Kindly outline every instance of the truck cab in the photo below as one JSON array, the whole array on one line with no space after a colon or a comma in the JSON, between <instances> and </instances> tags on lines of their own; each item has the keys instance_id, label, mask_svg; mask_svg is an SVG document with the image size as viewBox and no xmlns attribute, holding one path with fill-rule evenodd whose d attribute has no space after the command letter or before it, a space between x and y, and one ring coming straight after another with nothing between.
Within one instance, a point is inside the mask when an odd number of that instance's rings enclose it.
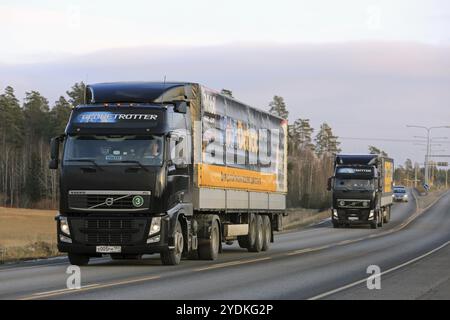
<instances>
[{"instance_id":1,"label":"truck cab","mask_svg":"<svg viewBox=\"0 0 450 320\"><path fill-rule=\"evenodd\" d=\"M64 134L53 139L50 168L60 170L60 205L57 219L58 247L61 252L68 252L72 264L85 264L92 257L109 254L114 258L135 258L143 254L160 252L165 264L176 264L181 257L181 250L168 250L185 244L176 243L180 238L176 223L179 215L192 216L190 176L193 167L189 165L190 124L188 103L184 101L158 102L158 88L153 85L153 96L147 97L148 103L142 102L146 97L122 97L120 91L125 85L102 84L87 88L88 103L74 107ZM164 90L180 86L175 84L164 84ZM128 84L131 89L140 85ZM183 239L189 239L189 235L185 234ZM59 164L61 146L61 160Z\"/></svg>"}]
</instances>

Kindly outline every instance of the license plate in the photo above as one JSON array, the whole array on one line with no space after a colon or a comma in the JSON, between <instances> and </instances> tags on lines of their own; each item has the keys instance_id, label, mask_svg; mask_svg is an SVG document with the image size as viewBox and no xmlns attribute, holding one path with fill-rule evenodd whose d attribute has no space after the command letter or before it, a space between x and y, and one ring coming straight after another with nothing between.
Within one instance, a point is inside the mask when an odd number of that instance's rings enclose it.
<instances>
[{"instance_id":1,"label":"license plate","mask_svg":"<svg viewBox=\"0 0 450 320\"><path fill-rule=\"evenodd\" d=\"M352 221L359 220L359 218L357 217L348 217L348 219Z\"/></svg>"},{"instance_id":2,"label":"license plate","mask_svg":"<svg viewBox=\"0 0 450 320\"><path fill-rule=\"evenodd\" d=\"M121 251L121 246L97 246L96 248L96 252L99 253L120 253Z\"/></svg>"}]
</instances>

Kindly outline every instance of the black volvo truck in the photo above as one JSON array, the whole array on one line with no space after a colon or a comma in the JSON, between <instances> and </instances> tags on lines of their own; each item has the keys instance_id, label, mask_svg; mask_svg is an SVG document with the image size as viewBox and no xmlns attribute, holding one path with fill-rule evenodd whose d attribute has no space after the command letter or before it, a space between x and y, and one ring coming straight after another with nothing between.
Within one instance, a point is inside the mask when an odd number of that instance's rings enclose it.
<instances>
[{"instance_id":1,"label":"black volvo truck","mask_svg":"<svg viewBox=\"0 0 450 320\"><path fill-rule=\"evenodd\" d=\"M58 249L62 252L67 252L70 262L77 265L87 264L90 258L108 254L114 259L136 259L144 254L161 253L162 264L178 264L181 258L215 259L225 243L229 244L236 240L242 248L256 252L268 249L275 230L281 230L281 216L285 213L287 134L287 121L242 103L229 96L194 83L125 82L92 84L86 87L85 103L73 108L65 133L52 139L50 169L59 169L60 206L57 218Z\"/></svg>"},{"instance_id":2,"label":"black volvo truck","mask_svg":"<svg viewBox=\"0 0 450 320\"><path fill-rule=\"evenodd\" d=\"M391 213L393 186L393 160L389 158L377 155L367 154L369 155L336 155L334 167L334 176L328 179L328 190L332 192L332 201L331 216L333 227L347 226L353 224L368 224L373 228L382 227L384 223L389 223Z\"/></svg>"}]
</instances>

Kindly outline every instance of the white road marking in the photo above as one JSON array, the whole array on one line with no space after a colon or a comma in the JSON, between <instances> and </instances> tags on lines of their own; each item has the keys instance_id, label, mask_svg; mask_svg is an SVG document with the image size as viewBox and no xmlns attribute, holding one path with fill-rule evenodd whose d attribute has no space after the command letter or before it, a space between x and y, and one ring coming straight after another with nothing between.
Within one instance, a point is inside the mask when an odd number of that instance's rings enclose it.
<instances>
[{"instance_id":1,"label":"white road marking","mask_svg":"<svg viewBox=\"0 0 450 320\"><path fill-rule=\"evenodd\" d=\"M416 262L442 249L448 245L450 244L450 241L448 241L436 248L420 256L394 267L387 270L381 273L380 276L390 273L411 264ZM317 300L334 294L348 289L358 285L366 282L369 278L369 277L357 281L330 291L315 296L310 298L307 299L309 300Z\"/></svg>"}]
</instances>

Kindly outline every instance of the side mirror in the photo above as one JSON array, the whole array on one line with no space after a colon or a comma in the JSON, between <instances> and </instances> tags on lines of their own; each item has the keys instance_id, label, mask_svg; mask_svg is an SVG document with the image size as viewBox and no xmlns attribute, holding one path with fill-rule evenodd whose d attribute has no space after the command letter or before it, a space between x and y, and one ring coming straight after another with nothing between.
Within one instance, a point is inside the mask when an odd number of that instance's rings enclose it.
<instances>
[{"instance_id":1,"label":"side mirror","mask_svg":"<svg viewBox=\"0 0 450 320\"><path fill-rule=\"evenodd\" d=\"M49 161L49 169L58 169L58 159L52 159L50 160Z\"/></svg>"},{"instance_id":2,"label":"side mirror","mask_svg":"<svg viewBox=\"0 0 450 320\"><path fill-rule=\"evenodd\" d=\"M327 191L331 191L332 187L332 183L333 177L329 177L327 183Z\"/></svg>"},{"instance_id":3,"label":"side mirror","mask_svg":"<svg viewBox=\"0 0 450 320\"><path fill-rule=\"evenodd\" d=\"M50 156L51 160L49 162L49 169L57 169L59 164L59 159L58 161L59 153L59 147L60 137L55 137L51 139L50 146L50 150L51 154Z\"/></svg>"},{"instance_id":4,"label":"side mirror","mask_svg":"<svg viewBox=\"0 0 450 320\"><path fill-rule=\"evenodd\" d=\"M187 109L189 104L185 101L177 101L176 103L175 101L174 112L185 114L187 113Z\"/></svg>"}]
</instances>

